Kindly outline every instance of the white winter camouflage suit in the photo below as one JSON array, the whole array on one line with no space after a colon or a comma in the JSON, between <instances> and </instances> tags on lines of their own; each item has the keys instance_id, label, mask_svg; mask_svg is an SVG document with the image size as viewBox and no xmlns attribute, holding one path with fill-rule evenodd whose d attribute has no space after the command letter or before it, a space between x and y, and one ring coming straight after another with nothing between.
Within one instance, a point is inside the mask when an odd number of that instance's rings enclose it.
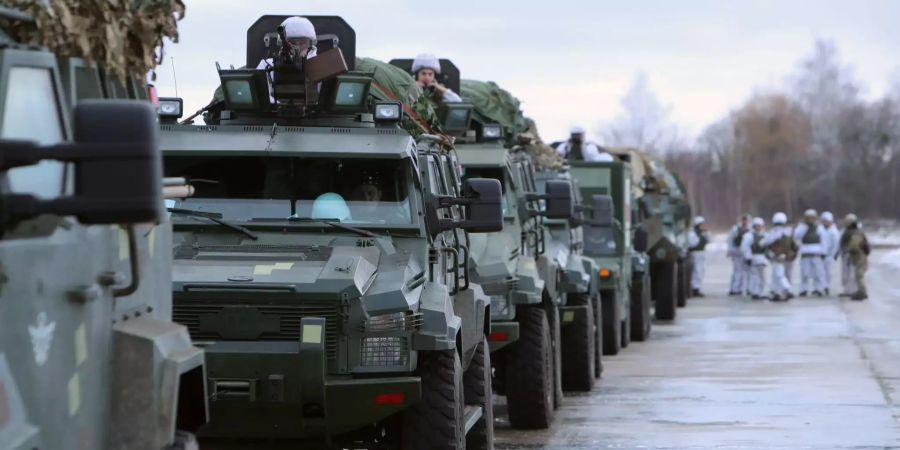
<instances>
[{"instance_id":1,"label":"white winter camouflage suit","mask_svg":"<svg viewBox=\"0 0 900 450\"><path fill-rule=\"evenodd\" d=\"M732 272L730 292L744 294L747 289L747 280L749 273L748 268L745 263L741 248L742 239L744 235L750 229L741 229L739 223L732 227L727 236L727 255L732 261L733 270Z\"/></svg>"},{"instance_id":2,"label":"white winter camouflage suit","mask_svg":"<svg viewBox=\"0 0 900 450\"><path fill-rule=\"evenodd\" d=\"M743 235L741 246L742 256L748 271L748 278L747 287L748 293L752 296L762 296L765 288L765 269L767 262L764 252L754 253L752 247L755 238L758 234L760 240L766 236L764 232L757 233L753 231L749 231Z\"/></svg>"},{"instance_id":3,"label":"white winter camouflage suit","mask_svg":"<svg viewBox=\"0 0 900 450\"><path fill-rule=\"evenodd\" d=\"M823 292L825 288L825 269L824 260L826 256L827 247L829 239L823 227L817 223L813 224L818 235L819 243L803 243L803 238L809 229L810 225L805 222L801 222L794 230L794 238L800 249L799 251L801 267L801 279L799 287L800 292L815 291Z\"/></svg>"}]
</instances>

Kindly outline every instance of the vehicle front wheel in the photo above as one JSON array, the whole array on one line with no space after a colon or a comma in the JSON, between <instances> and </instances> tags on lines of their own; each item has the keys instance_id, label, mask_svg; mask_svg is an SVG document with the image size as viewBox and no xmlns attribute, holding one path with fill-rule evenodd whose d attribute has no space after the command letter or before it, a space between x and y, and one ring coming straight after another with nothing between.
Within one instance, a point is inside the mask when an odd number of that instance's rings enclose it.
<instances>
[{"instance_id":1,"label":"vehicle front wheel","mask_svg":"<svg viewBox=\"0 0 900 450\"><path fill-rule=\"evenodd\" d=\"M515 429L540 429L549 427L554 417L554 407L553 352L550 327L546 312L541 306L534 307L520 307L517 312L517 320L520 326L520 339L505 349L505 369L506 381L505 385L510 425Z\"/></svg>"},{"instance_id":2,"label":"vehicle front wheel","mask_svg":"<svg viewBox=\"0 0 900 450\"><path fill-rule=\"evenodd\" d=\"M594 383L595 378L596 332L594 322L595 315L593 309L592 303L588 298L584 311L580 314L576 314L573 322L569 323L562 331L562 358L563 362L562 373L563 389L569 391L590 391Z\"/></svg>"},{"instance_id":3,"label":"vehicle front wheel","mask_svg":"<svg viewBox=\"0 0 900 450\"><path fill-rule=\"evenodd\" d=\"M465 448L464 395L462 367L459 355L455 350L420 352L417 371L421 379L422 399L404 413L402 421L402 448L410 450L427 449L456 450Z\"/></svg>"},{"instance_id":4,"label":"vehicle front wheel","mask_svg":"<svg viewBox=\"0 0 900 450\"><path fill-rule=\"evenodd\" d=\"M621 330L621 319L617 303L618 299L615 290L605 290L601 292L601 298L603 338L603 355L614 355L618 354L621 348L621 339L622 335Z\"/></svg>"}]
</instances>

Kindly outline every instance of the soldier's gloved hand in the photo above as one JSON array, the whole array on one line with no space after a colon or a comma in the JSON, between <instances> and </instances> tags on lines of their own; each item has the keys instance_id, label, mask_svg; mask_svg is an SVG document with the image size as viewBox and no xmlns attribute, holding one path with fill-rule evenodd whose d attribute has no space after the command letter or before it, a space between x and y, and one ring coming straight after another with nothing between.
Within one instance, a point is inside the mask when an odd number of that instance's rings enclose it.
<instances>
[{"instance_id":1,"label":"soldier's gloved hand","mask_svg":"<svg viewBox=\"0 0 900 450\"><path fill-rule=\"evenodd\" d=\"M752 265L752 261L751 259L747 259L745 260L745 264L747 267L751 267Z\"/></svg>"}]
</instances>

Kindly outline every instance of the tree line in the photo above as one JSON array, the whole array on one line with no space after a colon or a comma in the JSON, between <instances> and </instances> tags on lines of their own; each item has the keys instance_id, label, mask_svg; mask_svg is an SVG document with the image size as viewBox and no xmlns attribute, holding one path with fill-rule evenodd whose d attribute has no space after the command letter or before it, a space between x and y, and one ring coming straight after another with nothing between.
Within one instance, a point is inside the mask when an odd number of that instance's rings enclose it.
<instances>
[{"instance_id":1,"label":"tree line","mask_svg":"<svg viewBox=\"0 0 900 450\"><path fill-rule=\"evenodd\" d=\"M668 119L669 109L658 102L648 87L644 75L639 75L631 89L622 99L623 115L602 128L603 142L609 145L633 145L663 157L686 184L695 212L702 214L712 223L722 226L733 223L741 213L748 212L760 215L768 221L775 211L784 211L795 222L806 208L832 211L839 217L851 212L868 219L900 219L900 164L900 97L900 88L874 101L863 97L865 86L853 76L851 68L841 62L838 50L833 42L818 39L811 54L803 58L781 88L758 90L742 105L706 128L692 144L682 137Z\"/></svg>"}]
</instances>

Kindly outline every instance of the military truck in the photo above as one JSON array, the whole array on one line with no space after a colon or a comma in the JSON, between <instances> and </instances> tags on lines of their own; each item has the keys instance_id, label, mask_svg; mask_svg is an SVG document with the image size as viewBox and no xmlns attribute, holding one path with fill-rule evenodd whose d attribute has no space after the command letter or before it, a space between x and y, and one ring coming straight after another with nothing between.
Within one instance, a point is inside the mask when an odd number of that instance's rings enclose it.
<instances>
[{"instance_id":1,"label":"military truck","mask_svg":"<svg viewBox=\"0 0 900 450\"><path fill-rule=\"evenodd\" d=\"M476 103L475 116L463 126L450 131L455 134L457 149L465 178L484 177L500 180L503 187L504 228L501 232L480 236L472 236L469 262L471 275L491 298L491 333L489 338L494 356L495 384L508 398L510 421L515 428L547 428L562 397L562 376L561 315L576 324L588 310L582 305L560 312L565 299L561 284L560 259L545 255L547 236L541 216L571 218L571 188L565 181L553 180L545 193L538 193L531 159L525 154L510 154L503 136L512 137L511 130L487 118ZM449 60L441 59L441 82L451 89L460 92L459 70ZM587 380L578 380L589 389L594 377L593 359L584 362L592 366L583 371ZM412 59L398 59L390 62L407 71L411 69ZM459 108L460 104L443 104L441 110ZM546 209L541 206L541 201L546 201Z\"/></svg>"},{"instance_id":2,"label":"military truck","mask_svg":"<svg viewBox=\"0 0 900 450\"><path fill-rule=\"evenodd\" d=\"M561 309L561 320L562 384L564 390L589 391L602 372L602 331L601 302L598 288L600 281L599 267L591 258L583 256L584 246L583 226L585 222L583 212L565 218L545 220L547 239L545 252L557 261L559 269L559 290L565 297L564 305ZM572 179L568 170L543 170L535 173L539 193L546 193L548 183L562 181L568 185L575 206L583 204L576 180Z\"/></svg>"},{"instance_id":3,"label":"military truck","mask_svg":"<svg viewBox=\"0 0 900 450\"><path fill-rule=\"evenodd\" d=\"M651 306L649 273L641 239L644 235L635 229L632 219L631 165L624 161L618 160L613 162L595 162L569 161L571 176L578 181L583 201L582 208L586 210L589 217L584 228L585 249L584 254L593 258L599 267L599 289L601 298L603 341L604 354L615 355L632 340L643 341L648 337L651 326L650 314Z\"/></svg>"},{"instance_id":4,"label":"military truck","mask_svg":"<svg viewBox=\"0 0 900 450\"><path fill-rule=\"evenodd\" d=\"M207 125L162 124L165 174L190 179L197 192L170 208L175 224L174 317L206 351L211 422L199 431L200 443L220 447L236 441L253 446L282 444L393 445L414 449L491 448L493 431L489 354L485 337L490 326L489 297L475 293L466 269L466 232L490 232L502 229L500 182L487 179L451 180L448 138L424 133L417 140L399 126L409 106L399 102L371 102L369 93L375 86L372 73L355 71L355 32L341 17L308 15L319 34L317 57L308 59L293 57L274 31L287 16L266 15L248 29L247 67L270 56L274 70L237 69L219 70L223 98L206 110Z\"/></svg>"},{"instance_id":5,"label":"military truck","mask_svg":"<svg viewBox=\"0 0 900 450\"><path fill-rule=\"evenodd\" d=\"M77 58L58 58L51 50L19 43L8 30L0 29L0 232L0 449L178 449L197 448L192 435L175 430L193 430L206 419L202 351L192 346L186 329L171 322L170 257L171 228L163 213L161 165L154 111L147 101L86 100L108 98L147 98L137 78L120 79ZM17 10L0 7L0 23L32 28L34 17Z\"/></svg>"},{"instance_id":6,"label":"military truck","mask_svg":"<svg viewBox=\"0 0 900 450\"><path fill-rule=\"evenodd\" d=\"M655 317L661 320L673 320L676 316L676 306L685 306L690 290L689 284L690 270L687 237L691 224L691 211L683 185L673 173L667 169L661 161L632 149L612 149L620 158L632 162L632 187L636 201L635 222L647 235L648 251L652 284L652 297L655 303Z\"/></svg>"}]
</instances>

